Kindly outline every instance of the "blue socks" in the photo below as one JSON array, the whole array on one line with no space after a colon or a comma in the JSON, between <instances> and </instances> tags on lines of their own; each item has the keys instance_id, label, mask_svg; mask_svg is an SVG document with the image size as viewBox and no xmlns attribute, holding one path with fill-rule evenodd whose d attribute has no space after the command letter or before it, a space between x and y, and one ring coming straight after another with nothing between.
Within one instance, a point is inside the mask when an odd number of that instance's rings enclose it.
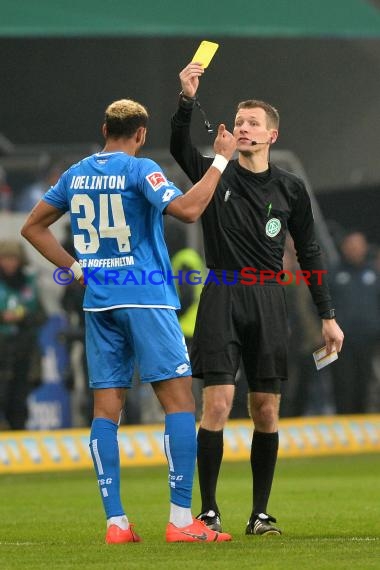
<instances>
[{"instance_id":1,"label":"blue socks","mask_svg":"<svg viewBox=\"0 0 380 570\"><path fill-rule=\"evenodd\" d=\"M166 415L165 420L165 433L164 437L165 451L169 467L169 476L170 498L170 502L181 507L191 508L192 491L196 457L196 436L195 417L193 413L187 412L180 412Z\"/></svg>"},{"instance_id":2,"label":"blue socks","mask_svg":"<svg viewBox=\"0 0 380 570\"><path fill-rule=\"evenodd\" d=\"M196 460L196 431L194 414L189 412L182 412L165 415L165 433L164 437L165 451L169 467L170 502L178 507L191 508L193 480ZM117 438L118 424L109 419L101 418L95 418L92 423L90 439L90 448L97 477L102 500L107 519L125 515L121 502L120 493L120 471L119 450Z\"/></svg>"},{"instance_id":3,"label":"blue socks","mask_svg":"<svg viewBox=\"0 0 380 570\"><path fill-rule=\"evenodd\" d=\"M102 500L107 519L112 517L125 515L121 502L120 493L120 469L119 450L117 436L118 424L109 419L101 418L93 419L90 437L90 449L97 477Z\"/></svg>"}]
</instances>

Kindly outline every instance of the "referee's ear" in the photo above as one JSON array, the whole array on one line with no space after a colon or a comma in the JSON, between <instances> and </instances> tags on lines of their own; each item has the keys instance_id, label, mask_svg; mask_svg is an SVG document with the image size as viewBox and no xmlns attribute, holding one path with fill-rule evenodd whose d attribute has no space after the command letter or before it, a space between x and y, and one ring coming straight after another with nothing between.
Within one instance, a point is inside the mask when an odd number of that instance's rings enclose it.
<instances>
[{"instance_id":1,"label":"referee's ear","mask_svg":"<svg viewBox=\"0 0 380 570\"><path fill-rule=\"evenodd\" d=\"M270 144L272 144L276 142L278 138L279 134L279 131L275 129L271 129L270 132Z\"/></svg>"}]
</instances>

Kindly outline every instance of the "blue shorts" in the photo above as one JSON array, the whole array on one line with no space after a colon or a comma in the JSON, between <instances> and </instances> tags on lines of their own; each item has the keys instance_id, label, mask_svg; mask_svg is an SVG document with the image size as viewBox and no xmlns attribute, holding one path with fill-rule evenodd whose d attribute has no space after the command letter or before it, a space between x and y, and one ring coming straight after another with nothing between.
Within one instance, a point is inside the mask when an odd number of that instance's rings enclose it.
<instances>
[{"instance_id":1,"label":"blue shorts","mask_svg":"<svg viewBox=\"0 0 380 570\"><path fill-rule=\"evenodd\" d=\"M116 309L94 312L85 310L86 328L86 351L90 388L97 389L116 387L121 388L131 388L135 365L137 365L141 381L148 383L178 377L184 377L192 374L189 358L184 337L174 310L157 308L120 308Z\"/></svg>"}]
</instances>

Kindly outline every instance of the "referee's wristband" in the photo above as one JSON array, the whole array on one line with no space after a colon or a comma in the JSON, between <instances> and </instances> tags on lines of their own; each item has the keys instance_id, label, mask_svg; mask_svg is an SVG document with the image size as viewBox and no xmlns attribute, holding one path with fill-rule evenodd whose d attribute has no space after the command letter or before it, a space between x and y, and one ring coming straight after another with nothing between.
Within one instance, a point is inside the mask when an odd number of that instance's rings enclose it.
<instances>
[{"instance_id":1,"label":"referee's wristband","mask_svg":"<svg viewBox=\"0 0 380 570\"><path fill-rule=\"evenodd\" d=\"M190 101L195 102L197 100L197 96L196 95L193 97L186 95L185 94L182 89L182 91L179 94L180 98L187 100L185 101Z\"/></svg>"},{"instance_id":2,"label":"referee's wristband","mask_svg":"<svg viewBox=\"0 0 380 570\"><path fill-rule=\"evenodd\" d=\"M70 272L71 270L76 280L80 280L83 275L82 269L78 261L75 261L70 268Z\"/></svg>"},{"instance_id":3,"label":"referee's wristband","mask_svg":"<svg viewBox=\"0 0 380 570\"><path fill-rule=\"evenodd\" d=\"M323 319L329 320L334 319L336 318L336 314L335 309L330 309L320 314L320 318Z\"/></svg>"},{"instance_id":4,"label":"referee's wristband","mask_svg":"<svg viewBox=\"0 0 380 570\"><path fill-rule=\"evenodd\" d=\"M180 106L184 107L186 109L193 109L197 100L197 96L191 97L185 95L182 90L179 95L179 100Z\"/></svg>"},{"instance_id":5,"label":"referee's wristband","mask_svg":"<svg viewBox=\"0 0 380 570\"><path fill-rule=\"evenodd\" d=\"M211 165L212 166L216 168L221 172L219 173L223 173L229 161L223 155L217 154L216 154L213 161Z\"/></svg>"}]
</instances>

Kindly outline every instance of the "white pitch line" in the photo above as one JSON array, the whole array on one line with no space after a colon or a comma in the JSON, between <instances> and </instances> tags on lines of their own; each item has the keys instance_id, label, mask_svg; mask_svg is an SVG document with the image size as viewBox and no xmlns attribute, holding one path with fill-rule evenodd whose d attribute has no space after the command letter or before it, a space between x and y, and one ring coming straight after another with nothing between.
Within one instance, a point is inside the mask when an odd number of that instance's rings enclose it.
<instances>
[{"instance_id":1,"label":"white pitch line","mask_svg":"<svg viewBox=\"0 0 380 570\"><path fill-rule=\"evenodd\" d=\"M0 546L38 546L43 545L50 544L52 543L44 542L10 542L0 541Z\"/></svg>"},{"instance_id":2,"label":"white pitch line","mask_svg":"<svg viewBox=\"0 0 380 570\"><path fill-rule=\"evenodd\" d=\"M296 541L319 542L340 542L345 541L350 542L348 541L355 542L376 542L380 541L380 537L309 537L289 537L292 542ZM282 540L285 538L283 536Z\"/></svg>"}]
</instances>

